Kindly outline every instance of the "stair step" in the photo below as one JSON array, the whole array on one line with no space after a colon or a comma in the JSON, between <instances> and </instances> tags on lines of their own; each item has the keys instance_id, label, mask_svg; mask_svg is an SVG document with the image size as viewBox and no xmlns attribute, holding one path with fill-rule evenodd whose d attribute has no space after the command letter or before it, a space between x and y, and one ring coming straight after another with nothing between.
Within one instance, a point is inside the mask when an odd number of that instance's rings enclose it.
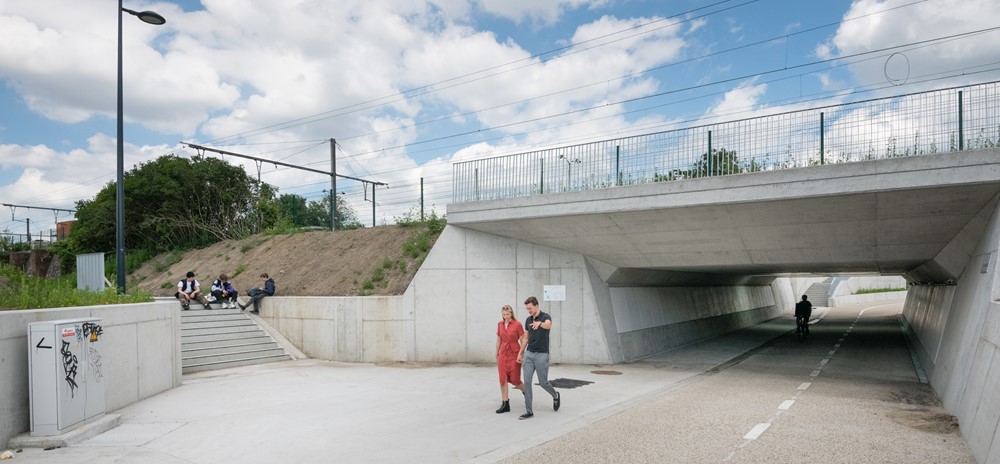
<instances>
[{"instance_id":1,"label":"stair step","mask_svg":"<svg viewBox=\"0 0 1000 464\"><path fill-rule=\"evenodd\" d=\"M218 362L238 361L244 359L250 359L262 357L281 356L288 356L280 346L275 345L274 347L262 349L253 349L228 353L207 355L191 356L182 358L182 367L192 366L190 365Z\"/></svg>"},{"instance_id":2,"label":"stair step","mask_svg":"<svg viewBox=\"0 0 1000 464\"><path fill-rule=\"evenodd\" d=\"M206 348L211 347L218 347L235 346L244 344L261 343L268 343L274 340L262 331L254 335L251 331L246 334L253 334L253 336L238 337L234 336L227 338L208 338L196 341L182 340L182 351Z\"/></svg>"},{"instance_id":3,"label":"stair step","mask_svg":"<svg viewBox=\"0 0 1000 464\"><path fill-rule=\"evenodd\" d=\"M253 323L250 323L245 325L229 326L213 326L194 328L186 328L182 326L182 337L186 336L212 334L215 333L228 333L253 332L261 329Z\"/></svg>"},{"instance_id":4,"label":"stair step","mask_svg":"<svg viewBox=\"0 0 1000 464\"><path fill-rule=\"evenodd\" d=\"M217 341L221 342L228 340L239 340L260 337L265 337L270 338L264 331L259 328L254 331L238 331L222 333L220 332L182 336L182 346L194 343L201 343Z\"/></svg>"},{"instance_id":5,"label":"stair step","mask_svg":"<svg viewBox=\"0 0 1000 464\"><path fill-rule=\"evenodd\" d=\"M182 329L195 329L217 327L228 327L248 325L256 325L249 318L236 316L238 317L233 318L198 321L182 321Z\"/></svg>"},{"instance_id":6,"label":"stair step","mask_svg":"<svg viewBox=\"0 0 1000 464\"><path fill-rule=\"evenodd\" d=\"M181 348L182 359L189 359L206 356L237 353L269 349L282 349L278 344L272 340L252 342L230 345L220 345L192 348Z\"/></svg>"},{"instance_id":7,"label":"stair step","mask_svg":"<svg viewBox=\"0 0 1000 464\"><path fill-rule=\"evenodd\" d=\"M186 374L189 373L228 368L267 363L273 362L284 361L291 359L286 353L279 356L266 356L244 359L236 361L208 362L197 364L193 364L183 368L182 372Z\"/></svg>"}]
</instances>

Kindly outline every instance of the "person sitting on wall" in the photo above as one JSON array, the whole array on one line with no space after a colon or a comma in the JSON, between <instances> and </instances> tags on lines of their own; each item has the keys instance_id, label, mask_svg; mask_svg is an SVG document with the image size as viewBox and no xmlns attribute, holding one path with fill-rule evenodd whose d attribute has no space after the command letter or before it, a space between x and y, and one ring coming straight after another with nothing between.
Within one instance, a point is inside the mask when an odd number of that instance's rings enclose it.
<instances>
[{"instance_id":1,"label":"person sitting on wall","mask_svg":"<svg viewBox=\"0 0 1000 464\"><path fill-rule=\"evenodd\" d=\"M216 300L222 302L222 309L236 308L238 292L234 288L227 275L223 273L219 277L211 286L211 293Z\"/></svg>"},{"instance_id":2,"label":"person sitting on wall","mask_svg":"<svg viewBox=\"0 0 1000 464\"><path fill-rule=\"evenodd\" d=\"M200 284L195 278L195 272L190 271L186 273L186 278L180 281L177 286L178 289L174 296L181 302L183 311L190 309L190 302L193 300L201 302L206 310L212 309L208 302L201 293L200 288Z\"/></svg>"},{"instance_id":3,"label":"person sitting on wall","mask_svg":"<svg viewBox=\"0 0 1000 464\"><path fill-rule=\"evenodd\" d=\"M260 300L268 296L273 296L275 292L275 281L269 277L267 273L260 274L261 282L258 286L250 289L247 294L251 298L246 305L241 304L239 305L241 310L245 310L252 302L254 309L250 312L253 314L259 314Z\"/></svg>"}]
</instances>

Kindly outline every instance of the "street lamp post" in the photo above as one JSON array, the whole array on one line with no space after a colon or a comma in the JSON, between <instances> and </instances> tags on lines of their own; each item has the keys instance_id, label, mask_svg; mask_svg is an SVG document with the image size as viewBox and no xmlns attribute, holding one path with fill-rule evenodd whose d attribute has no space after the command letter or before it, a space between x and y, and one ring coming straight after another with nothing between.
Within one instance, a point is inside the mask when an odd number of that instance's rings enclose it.
<instances>
[{"instance_id":1,"label":"street lamp post","mask_svg":"<svg viewBox=\"0 0 1000 464\"><path fill-rule=\"evenodd\" d=\"M124 162L123 129L122 40L122 11L137 17L144 22L155 25L162 25L167 21L156 12L148 11L138 12L124 8L121 0L119 0L118 19L117 102L117 172L116 195L116 263L117 289L118 293L124 293L126 289L125 270L124 209Z\"/></svg>"},{"instance_id":2,"label":"street lamp post","mask_svg":"<svg viewBox=\"0 0 1000 464\"><path fill-rule=\"evenodd\" d=\"M561 154L558 159L562 159L566 161L568 165L567 172L567 181L566 190L570 190L571 178L571 168L573 163L579 164L583 162L577 158L572 160L566 156Z\"/></svg>"}]
</instances>

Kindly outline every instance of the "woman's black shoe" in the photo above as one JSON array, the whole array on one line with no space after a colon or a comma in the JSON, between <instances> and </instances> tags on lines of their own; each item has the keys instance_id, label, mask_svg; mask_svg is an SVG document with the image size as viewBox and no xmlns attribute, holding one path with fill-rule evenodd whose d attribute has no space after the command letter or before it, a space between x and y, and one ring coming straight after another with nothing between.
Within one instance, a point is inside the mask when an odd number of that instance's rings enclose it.
<instances>
[{"instance_id":1,"label":"woman's black shoe","mask_svg":"<svg viewBox=\"0 0 1000 464\"><path fill-rule=\"evenodd\" d=\"M509 401L503 401L501 407L495 411L498 414L508 412L510 411Z\"/></svg>"}]
</instances>

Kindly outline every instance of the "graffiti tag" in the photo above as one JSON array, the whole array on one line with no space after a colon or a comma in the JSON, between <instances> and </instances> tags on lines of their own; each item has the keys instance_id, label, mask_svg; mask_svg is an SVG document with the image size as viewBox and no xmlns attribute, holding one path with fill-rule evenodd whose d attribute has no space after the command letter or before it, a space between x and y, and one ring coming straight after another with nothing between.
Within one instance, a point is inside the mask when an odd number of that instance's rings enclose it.
<instances>
[{"instance_id":1,"label":"graffiti tag","mask_svg":"<svg viewBox=\"0 0 1000 464\"><path fill-rule=\"evenodd\" d=\"M89 337L89 342L96 342L103 333L103 327L100 325L88 322L83 324L82 329L83 337Z\"/></svg>"},{"instance_id":2,"label":"graffiti tag","mask_svg":"<svg viewBox=\"0 0 1000 464\"><path fill-rule=\"evenodd\" d=\"M78 359L70 350L70 343L63 340L60 352L62 354L65 379L69 386L71 391L71 397L75 397L75 392L78 386L75 380L77 374L78 364Z\"/></svg>"},{"instance_id":3,"label":"graffiti tag","mask_svg":"<svg viewBox=\"0 0 1000 464\"><path fill-rule=\"evenodd\" d=\"M89 347L89 363L95 379L98 383L103 379L102 366L102 357L98 350L93 347Z\"/></svg>"}]
</instances>

